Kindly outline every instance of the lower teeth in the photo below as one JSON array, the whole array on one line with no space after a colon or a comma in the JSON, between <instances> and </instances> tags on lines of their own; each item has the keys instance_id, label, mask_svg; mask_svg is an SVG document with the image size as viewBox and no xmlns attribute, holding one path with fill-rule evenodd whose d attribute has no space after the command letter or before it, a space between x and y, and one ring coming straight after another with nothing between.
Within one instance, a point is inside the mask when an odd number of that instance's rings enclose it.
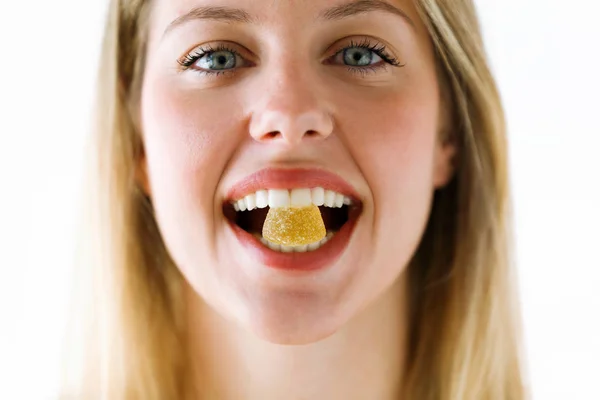
<instances>
[{"instance_id":1,"label":"lower teeth","mask_svg":"<svg viewBox=\"0 0 600 400\"><path fill-rule=\"evenodd\" d=\"M289 246L277 244L269 241L263 237L258 232L253 235L262 242L266 246L275 251L284 252L307 252L314 251L321 247L328 241L333 237L334 233L329 231L326 236L321 240L317 242L306 245L294 246Z\"/></svg>"}]
</instances>

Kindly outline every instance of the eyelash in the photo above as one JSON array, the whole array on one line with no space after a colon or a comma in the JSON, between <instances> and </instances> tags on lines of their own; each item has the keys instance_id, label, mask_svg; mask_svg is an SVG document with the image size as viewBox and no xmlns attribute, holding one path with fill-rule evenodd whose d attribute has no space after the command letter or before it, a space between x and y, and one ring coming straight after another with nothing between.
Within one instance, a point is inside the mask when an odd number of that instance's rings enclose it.
<instances>
[{"instance_id":1,"label":"eyelash","mask_svg":"<svg viewBox=\"0 0 600 400\"><path fill-rule=\"evenodd\" d=\"M378 72L381 68L385 69L389 66L398 67L404 67L405 64L401 64L398 59L390 55L387 51L385 45L381 44L372 44L367 38L359 42L351 41L349 45L338 50L331 58L334 58L344 51L350 48L364 48L369 50L378 55L384 62L383 64L358 67L348 66L347 70L352 73L363 76ZM177 61L183 70L191 69L202 75L217 76L235 73L238 68L211 71L209 70L201 70L192 68L193 64L204 56L217 52L224 51L232 53L236 57L243 57L240 53L231 48L223 44L218 45L215 49L209 45L202 49L195 49Z\"/></svg>"}]
</instances>

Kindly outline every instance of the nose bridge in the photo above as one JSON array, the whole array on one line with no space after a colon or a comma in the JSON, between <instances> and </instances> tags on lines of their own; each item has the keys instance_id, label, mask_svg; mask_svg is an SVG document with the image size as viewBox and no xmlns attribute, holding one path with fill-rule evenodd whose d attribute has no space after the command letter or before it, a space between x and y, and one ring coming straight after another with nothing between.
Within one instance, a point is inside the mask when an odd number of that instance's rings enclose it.
<instances>
[{"instance_id":1,"label":"nose bridge","mask_svg":"<svg viewBox=\"0 0 600 400\"><path fill-rule=\"evenodd\" d=\"M315 101L315 79L311 70L311 66L300 57L291 58L290 52L286 52L287 56L285 55L274 65L269 67L269 77L266 78L273 81L271 100L276 100L282 109L285 108L300 110L310 108L310 104Z\"/></svg>"},{"instance_id":2,"label":"nose bridge","mask_svg":"<svg viewBox=\"0 0 600 400\"><path fill-rule=\"evenodd\" d=\"M333 122L324 97L321 93L319 86L318 78L307 61L307 57L298 56L299 51L288 50L278 58L266 63L261 67L264 68L260 86L256 92L256 100L253 105L252 118L250 126L250 133L256 140L263 141L269 139L282 140L292 143L297 143L307 136L325 138L331 133Z\"/></svg>"}]
</instances>

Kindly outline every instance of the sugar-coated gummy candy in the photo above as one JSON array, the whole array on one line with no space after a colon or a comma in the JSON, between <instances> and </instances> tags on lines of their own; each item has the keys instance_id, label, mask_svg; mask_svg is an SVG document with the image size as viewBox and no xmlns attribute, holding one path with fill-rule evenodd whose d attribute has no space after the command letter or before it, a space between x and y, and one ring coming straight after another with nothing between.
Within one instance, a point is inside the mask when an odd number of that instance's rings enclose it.
<instances>
[{"instance_id":1,"label":"sugar-coated gummy candy","mask_svg":"<svg viewBox=\"0 0 600 400\"><path fill-rule=\"evenodd\" d=\"M305 245L317 242L326 236L326 228L319 209L316 205L312 205L304 207L288 207L270 208L263 226L262 234L264 238L273 243L289 246Z\"/></svg>"}]
</instances>

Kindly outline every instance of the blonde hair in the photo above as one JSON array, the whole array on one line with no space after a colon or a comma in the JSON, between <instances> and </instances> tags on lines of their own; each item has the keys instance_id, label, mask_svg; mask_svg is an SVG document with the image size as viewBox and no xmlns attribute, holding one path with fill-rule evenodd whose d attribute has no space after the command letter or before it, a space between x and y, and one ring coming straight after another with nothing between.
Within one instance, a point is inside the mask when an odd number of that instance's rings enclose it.
<instances>
[{"instance_id":1,"label":"blonde hair","mask_svg":"<svg viewBox=\"0 0 600 400\"><path fill-rule=\"evenodd\" d=\"M455 177L447 187L437 191L427 229L409 268L412 283L410 341L408 352L405 398L422 400L521 399L527 398L523 378L520 317L514 267L510 256L510 218L506 139L503 111L494 80L488 68L475 10L471 0L417 0L416 5L433 41L442 85L446 90L454 128L452 138L459 147ZM132 117L131 106L137 102L142 78L149 8L147 0L112 0L102 49L94 134L90 143L84 230L78 274L72 335L68 345L72 357L65 371L65 398L106 399L177 399L185 397L186 369L183 309L180 287L183 278L169 256L158 230L150 203L136 183L136 163L143 151L142 139Z\"/></svg>"}]
</instances>

